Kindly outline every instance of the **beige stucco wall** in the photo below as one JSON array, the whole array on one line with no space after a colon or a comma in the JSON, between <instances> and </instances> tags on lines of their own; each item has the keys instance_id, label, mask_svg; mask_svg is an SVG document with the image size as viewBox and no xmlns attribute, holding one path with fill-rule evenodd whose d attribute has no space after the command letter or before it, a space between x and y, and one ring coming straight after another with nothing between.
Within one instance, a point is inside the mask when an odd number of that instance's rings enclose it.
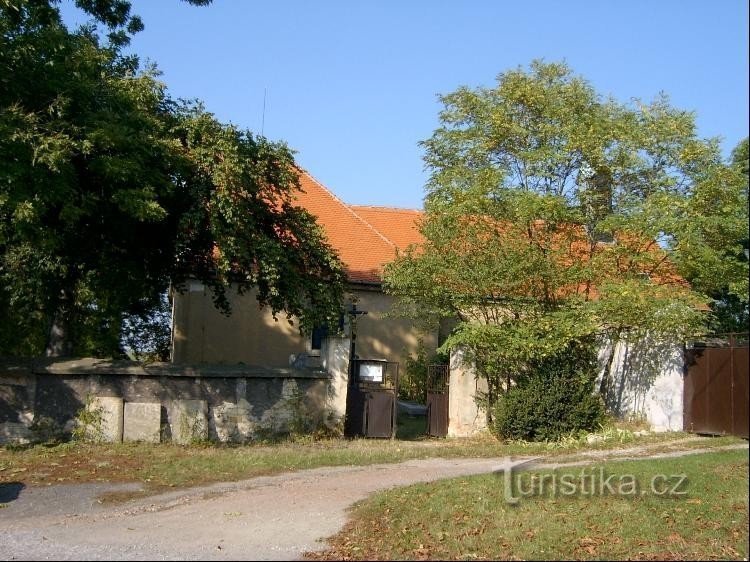
<instances>
[{"instance_id":1,"label":"beige stucco wall","mask_svg":"<svg viewBox=\"0 0 750 562\"><path fill-rule=\"evenodd\" d=\"M175 293L173 311L173 363L233 363L242 362L252 365L275 367L288 367L290 354L309 351L309 338L300 336L297 325L290 325L283 313L276 316L279 321L274 321L269 309L259 307L253 291L238 296L234 291L228 294L232 310L231 316L224 316L214 307L210 292L197 282L190 282L185 293ZM420 336L428 352L434 351L437 346L437 330L426 335L417 330L410 320L384 317L394 304L394 298L379 291L353 288L349 293L347 300L356 302L358 308L369 313L358 318L356 354L362 358L380 358L403 363L405 350L415 354Z\"/></svg>"},{"instance_id":2,"label":"beige stucco wall","mask_svg":"<svg viewBox=\"0 0 750 562\"><path fill-rule=\"evenodd\" d=\"M421 338L428 353L434 352L437 347L438 334L437 329L429 333L424 333L415 327L413 321L403 318L386 317L387 313L391 312L395 302L394 297L386 295L379 291L357 290L351 292L359 310L367 311L368 315L360 316L357 322L356 354L361 358L378 359L385 359L403 364L406 352L415 355Z\"/></svg>"},{"instance_id":3,"label":"beige stucco wall","mask_svg":"<svg viewBox=\"0 0 750 562\"><path fill-rule=\"evenodd\" d=\"M472 363L466 359L464 350L458 349L451 352L450 361L448 437L466 437L471 436L487 428L487 419L486 410L477 405L476 395L487 392L487 380L477 376L476 371Z\"/></svg>"},{"instance_id":4,"label":"beige stucco wall","mask_svg":"<svg viewBox=\"0 0 750 562\"><path fill-rule=\"evenodd\" d=\"M226 317L215 308L210 291L197 282L189 282L186 293L174 293L173 306L173 363L236 363L241 362L252 365L275 367L289 367L289 354L305 351L307 339L300 336L297 325L291 326L282 312L274 321L269 308L260 308L253 291L240 295L230 290L227 295L231 306L232 314Z\"/></svg>"},{"instance_id":5,"label":"beige stucco wall","mask_svg":"<svg viewBox=\"0 0 750 562\"><path fill-rule=\"evenodd\" d=\"M677 343L654 341L647 338L639 341L619 342L615 346L611 374L611 384L615 392L607 406L616 415L622 417L632 416L642 418L650 424L652 429L658 431L678 431L683 429L684 358L682 345ZM611 350L611 344L606 344L600 350L599 357L601 370L595 387L598 388L605 370L608 356Z\"/></svg>"}]
</instances>

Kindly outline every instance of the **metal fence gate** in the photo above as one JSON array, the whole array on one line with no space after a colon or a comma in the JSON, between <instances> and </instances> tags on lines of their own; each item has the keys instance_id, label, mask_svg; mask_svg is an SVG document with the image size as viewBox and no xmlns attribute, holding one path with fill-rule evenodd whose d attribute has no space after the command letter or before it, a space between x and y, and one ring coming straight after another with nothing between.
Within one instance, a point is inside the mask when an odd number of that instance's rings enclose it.
<instances>
[{"instance_id":1,"label":"metal fence gate","mask_svg":"<svg viewBox=\"0 0 750 562\"><path fill-rule=\"evenodd\" d=\"M730 334L723 337L704 338L690 343L685 352L684 409L684 429L689 432L716 435L730 434L747 438L749 433L748 396L748 334Z\"/></svg>"},{"instance_id":2,"label":"metal fence gate","mask_svg":"<svg viewBox=\"0 0 750 562\"><path fill-rule=\"evenodd\" d=\"M345 436L350 437L362 436L366 437L391 438L395 437L397 412L396 403L398 388L398 363L378 360L354 359L347 394L347 402L345 426Z\"/></svg>"},{"instance_id":3,"label":"metal fence gate","mask_svg":"<svg viewBox=\"0 0 750 562\"><path fill-rule=\"evenodd\" d=\"M431 436L442 437L447 436L448 430L449 365L429 365L427 375L427 434Z\"/></svg>"}]
</instances>

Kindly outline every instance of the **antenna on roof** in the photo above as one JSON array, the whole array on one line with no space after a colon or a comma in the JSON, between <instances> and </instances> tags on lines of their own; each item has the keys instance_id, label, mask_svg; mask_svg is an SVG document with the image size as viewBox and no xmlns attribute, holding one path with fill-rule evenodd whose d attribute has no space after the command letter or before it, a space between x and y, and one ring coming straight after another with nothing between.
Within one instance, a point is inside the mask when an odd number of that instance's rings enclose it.
<instances>
[{"instance_id":1,"label":"antenna on roof","mask_svg":"<svg viewBox=\"0 0 750 562\"><path fill-rule=\"evenodd\" d=\"M262 117L261 136L264 136L264 128L265 116L266 104L267 88L264 88L264 93L263 106Z\"/></svg>"}]
</instances>

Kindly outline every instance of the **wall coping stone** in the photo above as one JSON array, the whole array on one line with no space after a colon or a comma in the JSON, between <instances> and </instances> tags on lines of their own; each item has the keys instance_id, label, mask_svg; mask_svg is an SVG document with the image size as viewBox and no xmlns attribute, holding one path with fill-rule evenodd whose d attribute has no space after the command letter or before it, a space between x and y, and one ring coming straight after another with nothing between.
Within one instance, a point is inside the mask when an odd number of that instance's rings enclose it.
<instances>
[{"instance_id":1,"label":"wall coping stone","mask_svg":"<svg viewBox=\"0 0 750 562\"><path fill-rule=\"evenodd\" d=\"M84 375L119 375L152 376L222 378L272 378L327 379L331 376L323 369L259 366L240 364L177 364L160 362L144 363L135 361L88 358L77 358L73 359L36 359L6 360L0 361L0 376L17 376L21 374Z\"/></svg>"}]
</instances>

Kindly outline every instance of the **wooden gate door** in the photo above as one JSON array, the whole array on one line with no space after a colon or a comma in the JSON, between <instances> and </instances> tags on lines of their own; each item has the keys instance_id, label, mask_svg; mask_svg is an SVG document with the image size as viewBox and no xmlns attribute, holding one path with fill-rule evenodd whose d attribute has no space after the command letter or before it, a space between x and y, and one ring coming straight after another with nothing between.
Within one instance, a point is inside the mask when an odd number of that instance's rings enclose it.
<instances>
[{"instance_id":1,"label":"wooden gate door","mask_svg":"<svg viewBox=\"0 0 750 562\"><path fill-rule=\"evenodd\" d=\"M438 437L443 437L447 436L448 430L448 409L449 387L449 365L428 365L427 388L427 435Z\"/></svg>"},{"instance_id":2,"label":"wooden gate door","mask_svg":"<svg viewBox=\"0 0 750 562\"><path fill-rule=\"evenodd\" d=\"M361 436L375 438L391 438L395 437L397 411L396 406L396 401L398 389L398 363L378 360L356 359L353 364L350 383L347 392L347 407L345 429L345 436L350 437Z\"/></svg>"},{"instance_id":3,"label":"wooden gate door","mask_svg":"<svg viewBox=\"0 0 750 562\"><path fill-rule=\"evenodd\" d=\"M684 384L684 429L690 432L717 435L729 434L748 438L750 422L748 411L748 381L749 377L748 360L748 337L731 334L725 339L713 338L695 343L686 349L685 360L686 372Z\"/></svg>"}]
</instances>

